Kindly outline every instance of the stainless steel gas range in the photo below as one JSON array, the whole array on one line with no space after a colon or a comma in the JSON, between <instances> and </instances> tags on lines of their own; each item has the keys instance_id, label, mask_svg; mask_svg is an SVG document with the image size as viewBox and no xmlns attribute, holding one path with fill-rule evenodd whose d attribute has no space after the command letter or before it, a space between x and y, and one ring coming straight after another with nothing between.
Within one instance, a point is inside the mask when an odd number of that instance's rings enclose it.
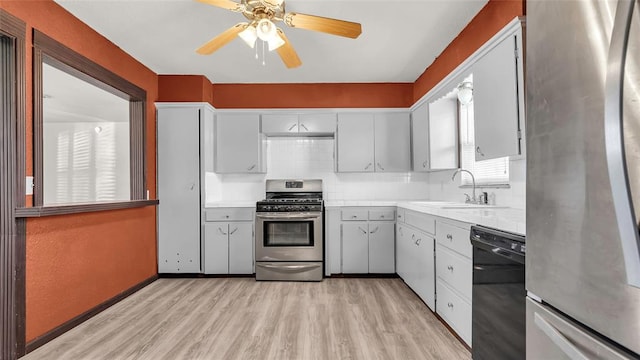
<instances>
[{"instance_id":1,"label":"stainless steel gas range","mask_svg":"<svg viewBox=\"0 0 640 360\"><path fill-rule=\"evenodd\" d=\"M256 280L315 281L321 281L323 277L323 215L322 180L266 180L266 199L258 202L256 208L256 229L255 258Z\"/></svg>"}]
</instances>

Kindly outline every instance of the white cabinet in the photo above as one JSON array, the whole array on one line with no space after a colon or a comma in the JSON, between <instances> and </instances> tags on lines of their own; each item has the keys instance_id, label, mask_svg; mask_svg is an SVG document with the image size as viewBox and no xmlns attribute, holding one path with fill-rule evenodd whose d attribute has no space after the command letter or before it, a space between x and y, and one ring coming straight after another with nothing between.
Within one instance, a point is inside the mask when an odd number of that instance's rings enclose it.
<instances>
[{"instance_id":1,"label":"white cabinet","mask_svg":"<svg viewBox=\"0 0 640 360\"><path fill-rule=\"evenodd\" d=\"M203 249L204 274L252 274L254 265L254 221L254 210L246 208L222 208L220 209L205 209L205 215Z\"/></svg>"},{"instance_id":2,"label":"white cabinet","mask_svg":"<svg viewBox=\"0 0 640 360\"><path fill-rule=\"evenodd\" d=\"M521 130L524 124L524 100L522 78L523 69L522 64L522 48L521 31L518 31L500 42L473 65L474 124L475 130L476 161L484 160L521 154L521 148L523 140Z\"/></svg>"},{"instance_id":3,"label":"white cabinet","mask_svg":"<svg viewBox=\"0 0 640 360\"><path fill-rule=\"evenodd\" d=\"M411 112L411 129L412 139L413 171L418 172L425 172L431 169L430 161L429 140L429 136L428 107L427 103L422 103Z\"/></svg>"},{"instance_id":4,"label":"white cabinet","mask_svg":"<svg viewBox=\"0 0 640 360\"><path fill-rule=\"evenodd\" d=\"M329 251L330 256L329 261L331 268L331 273L367 273L392 274L396 272L395 265L395 209L382 207L378 208L342 208L339 212L340 218L335 211L329 211L327 239L330 249L335 249ZM335 240L336 232L331 230L336 222L340 222L339 242ZM338 261L341 265L340 267L334 266ZM334 251L338 245L341 251Z\"/></svg>"},{"instance_id":5,"label":"white cabinet","mask_svg":"<svg viewBox=\"0 0 640 360\"><path fill-rule=\"evenodd\" d=\"M337 150L336 163L337 172L404 172L410 170L410 121L409 114L404 112L392 113L339 113L336 137Z\"/></svg>"},{"instance_id":6,"label":"white cabinet","mask_svg":"<svg viewBox=\"0 0 640 360\"><path fill-rule=\"evenodd\" d=\"M397 240L397 273L418 296L434 311L436 307L435 290L435 268L433 226L434 218L429 215L419 213L409 210L402 209L405 221L404 223L398 223ZM430 229L432 233L428 233L420 229ZM407 224L406 219L413 220Z\"/></svg>"},{"instance_id":7,"label":"white cabinet","mask_svg":"<svg viewBox=\"0 0 640 360\"><path fill-rule=\"evenodd\" d=\"M270 113L262 115L262 133L269 136L330 136L334 134L336 126L336 114L330 113L311 113Z\"/></svg>"},{"instance_id":8,"label":"white cabinet","mask_svg":"<svg viewBox=\"0 0 640 360\"><path fill-rule=\"evenodd\" d=\"M458 148L459 144L458 121L458 103L456 97L445 97L432 102L428 106L429 132L429 161L431 170L457 169L459 166L459 153Z\"/></svg>"},{"instance_id":9,"label":"white cabinet","mask_svg":"<svg viewBox=\"0 0 640 360\"><path fill-rule=\"evenodd\" d=\"M202 175L205 170L212 171L206 165L211 163L211 158L200 154L212 154L213 121L214 115L212 106L200 103L193 104L187 103L176 104L157 103L157 177L158 197L161 203L158 207L158 273L201 273L201 256L200 252L201 224L200 220Z\"/></svg>"},{"instance_id":10,"label":"white cabinet","mask_svg":"<svg viewBox=\"0 0 640 360\"><path fill-rule=\"evenodd\" d=\"M215 151L215 172L220 173L262 173L266 172L266 155L264 138L260 132L260 121L259 114L255 113L234 113L220 113L216 114L215 129L216 142Z\"/></svg>"},{"instance_id":11,"label":"white cabinet","mask_svg":"<svg viewBox=\"0 0 640 360\"><path fill-rule=\"evenodd\" d=\"M436 311L460 336L471 347L471 322L473 269L472 264L472 246L470 242L470 224L461 223L450 220L438 219L436 223L436 258L437 292L438 300L436 306Z\"/></svg>"},{"instance_id":12,"label":"white cabinet","mask_svg":"<svg viewBox=\"0 0 640 360\"><path fill-rule=\"evenodd\" d=\"M337 172L374 172L375 168L374 163L374 129L373 114L369 113L346 113L338 115L336 139L337 154L336 158L337 166Z\"/></svg>"}]
</instances>

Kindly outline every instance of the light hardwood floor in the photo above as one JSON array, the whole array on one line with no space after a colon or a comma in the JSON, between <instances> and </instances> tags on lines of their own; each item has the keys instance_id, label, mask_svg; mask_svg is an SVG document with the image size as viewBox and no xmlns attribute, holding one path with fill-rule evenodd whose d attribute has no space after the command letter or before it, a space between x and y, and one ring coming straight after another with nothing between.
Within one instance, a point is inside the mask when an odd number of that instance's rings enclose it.
<instances>
[{"instance_id":1,"label":"light hardwood floor","mask_svg":"<svg viewBox=\"0 0 640 360\"><path fill-rule=\"evenodd\" d=\"M160 279L23 358L27 360L48 359L332 359L470 359L470 354L450 333L407 286L398 278L330 278L318 283L276 282L258 282L250 278L200 278L196 279Z\"/></svg>"}]
</instances>

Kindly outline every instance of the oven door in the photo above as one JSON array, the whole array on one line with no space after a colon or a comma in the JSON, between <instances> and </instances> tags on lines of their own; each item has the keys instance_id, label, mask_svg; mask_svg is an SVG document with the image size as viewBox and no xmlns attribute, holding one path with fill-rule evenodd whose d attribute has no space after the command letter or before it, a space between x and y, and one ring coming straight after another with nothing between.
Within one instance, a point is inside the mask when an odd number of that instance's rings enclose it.
<instances>
[{"instance_id":1,"label":"oven door","mask_svg":"<svg viewBox=\"0 0 640 360\"><path fill-rule=\"evenodd\" d=\"M322 212L292 213L269 213L257 212L256 217L256 244L255 251L256 261L322 261L323 255L323 235Z\"/></svg>"}]
</instances>

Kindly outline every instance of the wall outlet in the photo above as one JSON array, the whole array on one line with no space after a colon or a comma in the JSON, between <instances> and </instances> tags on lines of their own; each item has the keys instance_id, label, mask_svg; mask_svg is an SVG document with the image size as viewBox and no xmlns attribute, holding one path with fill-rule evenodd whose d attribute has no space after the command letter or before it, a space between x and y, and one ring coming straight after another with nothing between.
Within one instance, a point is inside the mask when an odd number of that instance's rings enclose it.
<instances>
[{"instance_id":1,"label":"wall outlet","mask_svg":"<svg viewBox=\"0 0 640 360\"><path fill-rule=\"evenodd\" d=\"M34 181L34 180L33 176L27 176L26 179L26 195L33 195Z\"/></svg>"}]
</instances>

